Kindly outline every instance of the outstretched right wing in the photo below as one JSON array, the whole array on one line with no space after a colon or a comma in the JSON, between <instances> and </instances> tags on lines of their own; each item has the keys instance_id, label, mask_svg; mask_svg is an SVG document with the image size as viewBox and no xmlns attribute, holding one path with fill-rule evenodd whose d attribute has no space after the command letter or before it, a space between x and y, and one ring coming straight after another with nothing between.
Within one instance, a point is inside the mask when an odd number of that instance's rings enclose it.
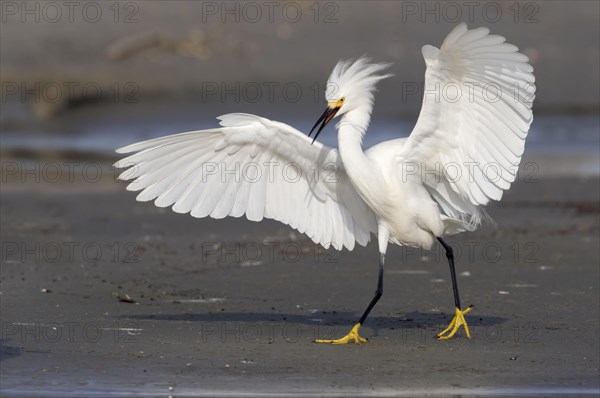
<instances>
[{"instance_id":1,"label":"outstretched right wing","mask_svg":"<svg viewBox=\"0 0 600 398\"><path fill-rule=\"evenodd\" d=\"M531 109L535 91L533 70L526 56L518 52L518 47L505 42L505 37L490 34L487 28L468 29L463 22L450 32L439 49L432 46L423 46L423 55L427 65L423 104L417 124L398 155L398 160L403 163L411 162L428 171L439 170L438 180L423 181L448 216L477 224L482 216L477 206L487 204L490 199L499 200L515 179L517 168L524 150L525 140L533 118Z\"/></svg>"},{"instance_id":2,"label":"outstretched right wing","mask_svg":"<svg viewBox=\"0 0 600 398\"><path fill-rule=\"evenodd\" d=\"M249 114L229 114L220 117L222 128L183 133L133 144L119 149L119 153L138 152L115 163L115 167L128 168L118 178L124 180L133 180L126 189L140 192L137 201L154 200L158 207L173 206L174 212L189 213L195 217L222 218L226 216L240 217L245 214L250 221L272 218L291 226L327 248L331 245L340 251L343 245L352 251L355 242L365 246L377 228L375 216L360 197L348 179L337 151L316 142L312 145L308 137L288 125Z\"/></svg>"}]
</instances>

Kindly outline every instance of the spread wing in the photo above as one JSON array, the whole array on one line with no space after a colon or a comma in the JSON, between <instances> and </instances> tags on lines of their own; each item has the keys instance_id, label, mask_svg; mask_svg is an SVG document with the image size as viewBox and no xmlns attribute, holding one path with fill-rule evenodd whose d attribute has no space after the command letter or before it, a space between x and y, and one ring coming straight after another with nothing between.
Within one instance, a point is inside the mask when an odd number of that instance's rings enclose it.
<instances>
[{"instance_id":1,"label":"spread wing","mask_svg":"<svg viewBox=\"0 0 600 398\"><path fill-rule=\"evenodd\" d=\"M535 92L533 69L528 63L528 58L519 52L516 46L506 43L504 37L490 34L487 28L478 28L469 31L464 23L459 25L449 33L439 50L432 46L424 46L422 51L427 65L423 104L417 124L397 157L400 162L411 162L428 171L437 170L439 178L424 181L435 199L439 202L448 216L477 224L481 215L476 206L487 204L490 199L498 200L515 179L518 166L524 150L525 141L532 119L532 103Z\"/></svg>"},{"instance_id":2,"label":"spread wing","mask_svg":"<svg viewBox=\"0 0 600 398\"><path fill-rule=\"evenodd\" d=\"M376 216L365 204L348 179L337 151L316 142L312 145L308 137L286 124L247 114L229 114L220 117L222 127L179 134L137 143L118 149L118 153L138 152L115 163L115 167L128 168L120 174L119 179L132 181L126 188L132 191L141 191L137 198L138 202L154 200L158 207L172 206L176 213L189 213L195 217L222 218L226 216L240 217L245 214L248 219L254 221L270 218L287 224L310 237L314 242L341 250L342 246L352 250L356 242L365 246L370 238L370 233L376 231Z\"/></svg>"}]
</instances>

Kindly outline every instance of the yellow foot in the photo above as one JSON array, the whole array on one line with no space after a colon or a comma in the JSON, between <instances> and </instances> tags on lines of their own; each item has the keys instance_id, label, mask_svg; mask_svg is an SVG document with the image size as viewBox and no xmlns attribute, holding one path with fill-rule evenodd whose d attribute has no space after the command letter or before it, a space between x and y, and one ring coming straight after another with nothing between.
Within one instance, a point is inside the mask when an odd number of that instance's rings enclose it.
<instances>
[{"instance_id":1,"label":"yellow foot","mask_svg":"<svg viewBox=\"0 0 600 398\"><path fill-rule=\"evenodd\" d=\"M353 342L359 344L368 342L368 340L364 338L359 336L358 331L361 325L360 323L357 323L351 330L347 335L342 338L335 340L328 340L318 339L313 342L318 343L341 344L348 344L349 342Z\"/></svg>"},{"instance_id":2,"label":"yellow foot","mask_svg":"<svg viewBox=\"0 0 600 398\"><path fill-rule=\"evenodd\" d=\"M435 337L439 338L437 339L444 340L449 339L454 336L460 327L464 326L465 331L468 338L471 339L470 331L464 317L464 315L471 311L473 307L471 304L466 310L462 311L458 308L455 309L455 315L449 326Z\"/></svg>"}]
</instances>

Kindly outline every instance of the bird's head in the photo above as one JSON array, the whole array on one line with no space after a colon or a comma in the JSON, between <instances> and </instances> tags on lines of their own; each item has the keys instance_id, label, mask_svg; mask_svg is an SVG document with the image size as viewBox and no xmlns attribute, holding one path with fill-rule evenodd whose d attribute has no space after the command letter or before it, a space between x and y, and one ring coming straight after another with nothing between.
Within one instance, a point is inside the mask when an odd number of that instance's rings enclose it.
<instances>
[{"instance_id":1,"label":"bird's head","mask_svg":"<svg viewBox=\"0 0 600 398\"><path fill-rule=\"evenodd\" d=\"M317 121L309 133L309 137L319 124L321 124L314 137L313 142L328 123L337 116L341 116L354 110L362 109L365 115L369 118L371 111L377 82L393 75L379 73L389 67L389 64L381 63L370 63L368 58L364 56L355 60L339 61L336 65L328 80L326 88L325 96L327 103L327 107L325 111Z\"/></svg>"}]
</instances>

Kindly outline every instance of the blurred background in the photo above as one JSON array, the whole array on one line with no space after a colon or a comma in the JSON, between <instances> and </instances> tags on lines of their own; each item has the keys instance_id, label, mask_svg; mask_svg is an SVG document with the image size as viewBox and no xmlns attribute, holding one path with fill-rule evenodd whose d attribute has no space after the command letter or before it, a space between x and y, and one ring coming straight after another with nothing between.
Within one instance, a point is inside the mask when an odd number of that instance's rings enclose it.
<instances>
[{"instance_id":1,"label":"blurred background","mask_svg":"<svg viewBox=\"0 0 600 398\"><path fill-rule=\"evenodd\" d=\"M125 1L4 1L0 1L0 154L1 158L0 291L0 351L2 396L220 396L312 391L315 396L411 395L472 396L488 387L486 396L598 395L599 341L600 127L600 2L596 1ZM350 253L325 251L306 236L270 219L257 224L244 219L196 219L134 200L136 195L116 181L115 148L143 139L217 126L216 116L230 112L255 113L308 131L323 110L325 82L337 61L367 54L377 61L390 63L394 77L381 82L365 146L409 134L420 110L425 65L420 51L424 44L440 46L446 34L461 21L504 36L530 58L537 81L534 118L517 182L489 211L499 226L453 237L463 301L477 306L467 317L475 340L459 337L445 344L433 338L452 319L451 282L441 245L429 251L391 246L386 267L386 293L364 326L371 343L358 347L316 347L312 339L341 337L371 296L376 274L377 240ZM337 146L333 125L318 137L330 146ZM260 337L242 335L240 330L264 330ZM299 250L299 259L286 256L288 247ZM260 256L245 250L260 247ZM278 326L287 333L269 333Z\"/></svg>"},{"instance_id":2,"label":"blurred background","mask_svg":"<svg viewBox=\"0 0 600 398\"><path fill-rule=\"evenodd\" d=\"M535 119L528 141L527 158L536 160L541 175L598 175L599 119L599 2L590 1L517 2L512 0L488 2L380 1L319 2L303 1L252 2L166 1L78 2L66 5L59 2L2 2L1 57L2 112L0 117L2 156L37 156L50 152L69 153L87 157L110 156L117 147L140 139L216 125L215 116L230 112L247 112L286 122L306 132L322 111L324 85L336 61L367 54L375 60L393 62L394 77L379 86L373 122L365 143L367 147L386 139L409 134L420 109L424 64L420 50L425 43L439 46L447 33L461 20L471 27L485 26L502 35L528 55L535 70L538 90L534 108ZM321 135L327 144L335 146L337 137L332 132Z\"/></svg>"}]
</instances>

